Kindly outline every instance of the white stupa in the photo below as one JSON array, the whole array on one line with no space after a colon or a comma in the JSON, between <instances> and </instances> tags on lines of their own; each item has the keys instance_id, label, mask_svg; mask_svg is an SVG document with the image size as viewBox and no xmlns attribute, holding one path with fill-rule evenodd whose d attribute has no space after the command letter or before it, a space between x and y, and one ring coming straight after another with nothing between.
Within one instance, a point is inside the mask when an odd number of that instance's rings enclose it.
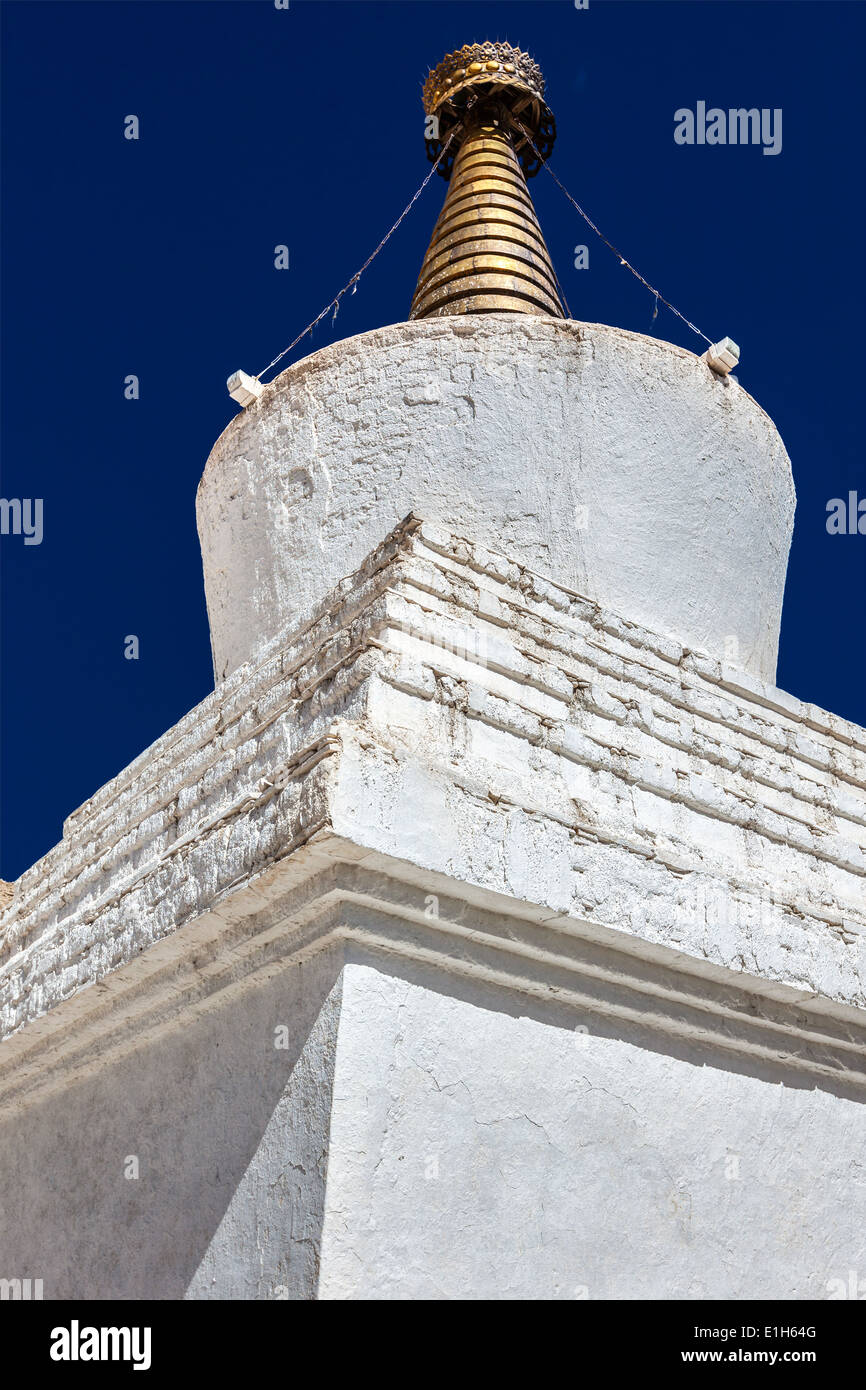
<instances>
[{"instance_id":1,"label":"white stupa","mask_svg":"<svg viewBox=\"0 0 866 1390\"><path fill-rule=\"evenodd\" d=\"M788 457L774 424L739 384L687 351L639 334L565 319L524 178L553 142L539 71L519 51L488 43L448 57L425 89L450 185L407 322L339 342L282 371L226 428L206 464L197 502L216 678L215 692L67 819L62 841L18 881L0 924L0 1276L43 1280L44 1298L613 1299L823 1298L866 1266L863 1168L866 731L774 687L778 629L795 500Z\"/></svg>"}]
</instances>

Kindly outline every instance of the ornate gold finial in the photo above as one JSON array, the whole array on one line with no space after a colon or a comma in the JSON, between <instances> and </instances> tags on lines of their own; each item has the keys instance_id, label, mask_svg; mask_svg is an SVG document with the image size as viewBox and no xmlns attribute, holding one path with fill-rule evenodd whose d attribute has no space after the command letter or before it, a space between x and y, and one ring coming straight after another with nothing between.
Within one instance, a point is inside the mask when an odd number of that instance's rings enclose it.
<instances>
[{"instance_id":1,"label":"ornate gold finial","mask_svg":"<svg viewBox=\"0 0 866 1390\"><path fill-rule=\"evenodd\" d=\"M424 108L428 118L427 153L434 161L452 136L439 170L451 183L423 263L410 312L410 319L471 313L515 312L564 317L554 271L525 181L540 168L540 161L527 139L528 134L543 160L549 156L555 139L555 122L543 99L544 81L538 66L528 55L506 43L471 44L448 56L430 74L424 86ZM431 135L429 117L437 118Z\"/></svg>"},{"instance_id":2,"label":"ornate gold finial","mask_svg":"<svg viewBox=\"0 0 866 1390\"><path fill-rule=\"evenodd\" d=\"M452 129L474 108L492 98L497 99L507 112L517 117L532 138L543 160L550 158L556 135L554 116L543 100L545 84L540 68L529 55L505 42L486 42L467 45L446 57L429 74L423 89L423 103L426 116L436 116L438 124L437 135L425 141L429 160L435 161ZM516 127L512 126L516 150L525 174L529 178L540 169L539 160ZM450 175L460 138L453 141L438 170L447 179Z\"/></svg>"}]
</instances>

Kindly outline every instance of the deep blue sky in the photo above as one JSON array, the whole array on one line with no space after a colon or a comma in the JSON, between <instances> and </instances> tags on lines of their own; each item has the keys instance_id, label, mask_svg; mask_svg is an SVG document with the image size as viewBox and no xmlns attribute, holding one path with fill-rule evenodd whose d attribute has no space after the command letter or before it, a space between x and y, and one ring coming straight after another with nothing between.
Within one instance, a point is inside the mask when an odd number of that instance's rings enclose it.
<instances>
[{"instance_id":1,"label":"deep blue sky","mask_svg":"<svg viewBox=\"0 0 866 1390\"><path fill-rule=\"evenodd\" d=\"M235 410L223 383L237 366L256 373L305 326L363 262L427 172L419 88L428 68L464 41L503 37L530 49L543 67L560 134L552 165L602 229L667 297L712 337L731 335L743 348L739 379L776 421L792 459L799 501L783 623L778 684L796 694L866 725L866 537L827 535L826 500L866 489L863 444L864 302L864 6L854 3L592 1L584 13L567 0L527 3L453 3L293 0L287 13L268 0L102 0L98 3L7 0L3 8L3 497L43 497L45 536L39 547L3 536L3 803L1 876L14 878L61 837L63 818L211 690L212 673L194 510L195 490L211 444ZM652 300L581 222L543 172L532 185L539 216L574 316L654 334L700 352L704 346L665 310L651 323ZM341 311L281 365L340 337L405 319L418 268L445 190L437 177ZM775 158L746 147L677 147L672 113L701 99L718 106L783 108L783 152ZM574 271L572 247L590 244L590 270ZM275 244L290 245L291 270L273 269ZM140 116L141 140L123 139L123 116ZM141 400L123 400L126 374L141 377ZM140 660L124 660L123 638L140 636Z\"/></svg>"}]
</instances>

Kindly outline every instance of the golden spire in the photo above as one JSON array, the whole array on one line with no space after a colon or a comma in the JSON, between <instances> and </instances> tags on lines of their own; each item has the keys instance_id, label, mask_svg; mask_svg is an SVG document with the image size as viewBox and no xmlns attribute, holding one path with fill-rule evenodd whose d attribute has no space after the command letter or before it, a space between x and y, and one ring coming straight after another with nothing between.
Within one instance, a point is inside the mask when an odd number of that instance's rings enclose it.
<instances>
[{"instance_id":1,"label":"golden spire","mask_svg":"<svg viewBox=\"0 0 866 1390\"><path fill-rule=\"evenodd\" d=\"M428 156L435 161L454 131L439 170L451 183L423 263L410 312L410 319L470 313L515 312L564 317L553 268L525 181L537 171L541 163L525 137L528 133L543 159L549 157L555 137L554 118L543 100L544 82L538 66L525 54L506 43L471 44L445 58L428 77L423 94L430 135L426 141Z\"/></svg>"}]
</instances>

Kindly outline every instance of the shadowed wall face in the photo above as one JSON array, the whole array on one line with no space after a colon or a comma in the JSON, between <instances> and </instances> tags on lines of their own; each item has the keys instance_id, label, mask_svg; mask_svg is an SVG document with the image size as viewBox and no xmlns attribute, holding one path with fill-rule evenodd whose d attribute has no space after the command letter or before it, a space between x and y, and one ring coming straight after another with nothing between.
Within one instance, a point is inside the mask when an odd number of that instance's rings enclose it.
<instances>
[{"instance_id":1,"label":"shadowed wall face","mask_svg":"<svg viewBox=\"0 0 866 1390\"><path fill-rule=\"evenodd\" d=\"M0 1124L0 1273L42 1278L45 1299L309 1298L315 1295L339 997L339 966L325 953L308 964L289 967L264 986L253 987L112 1065L45 1100L4 1116Z\"/></svg>"}]
</instances>

